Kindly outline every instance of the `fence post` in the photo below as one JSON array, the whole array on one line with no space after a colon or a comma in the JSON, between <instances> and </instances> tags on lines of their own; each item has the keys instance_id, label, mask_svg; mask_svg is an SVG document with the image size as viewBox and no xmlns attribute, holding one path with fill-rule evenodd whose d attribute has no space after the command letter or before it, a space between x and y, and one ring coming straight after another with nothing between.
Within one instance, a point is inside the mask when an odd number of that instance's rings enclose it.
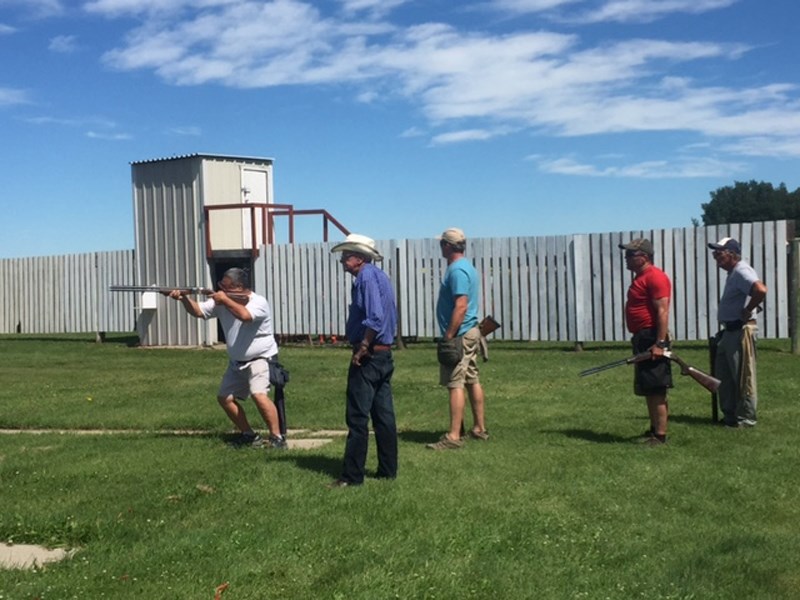
<instances>
[{"instance_id":1,"label":"fence post","mask_svg":"<svg viewBox=\"0 0 800 600\"><path fill-rule=\"evenodd\" d=\"M800 316L800 238L794 238L790 242L789 296L789 322L792 354L796 355L800 354L800 327L798 327L798 316Z\"/></svg>"}]
</instances>

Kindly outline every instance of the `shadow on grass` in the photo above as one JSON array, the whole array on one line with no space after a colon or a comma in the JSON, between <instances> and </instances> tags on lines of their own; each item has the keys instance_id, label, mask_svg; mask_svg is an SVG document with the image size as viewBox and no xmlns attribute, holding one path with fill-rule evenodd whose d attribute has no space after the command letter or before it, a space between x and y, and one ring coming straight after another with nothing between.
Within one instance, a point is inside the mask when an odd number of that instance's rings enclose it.
<instances>
[{"instance_id":1,"label":"shadow on grass","mask_svg":"<svg viewBox=\"0 0 800 600\"><path fill-rule=\"evenodd\" d=\"M398 431L398 436L401 441L422 444L432 443L438 441L441 436L442 432L418 431Z\"/></svg>"},{"instance_id":2,"label":"shadow on grass","mask_svg":"<svg viewBox=\"0 0 800 600\"><path fill-rule=\"evenodd\" d=\"M74 343L111 346L116 346L121 345L129 347L135 347L139 345L139 336L134 334L128 335L108 335L103 342L98 342L94 337L62 335L41 336L26 334L16 334L18 335L0 336L0 342L7 343L32 342L59 343Z\"/></svg>"},{"instance_id":3,"label":"shadow on grass","mask_svg":"<svg viewBox=\"0 0 800 600\"><path fill-rule=\"evenodd\" d=\"M669 420L672 422L694 425L709 426L716 426L718 422L712 421L711 416L705 417L701 417L690 415L670 415Z\"/></svg>"},{"instance_id":4,"label":"shadow on grass","mask_svg":"<svg viewBox=\"0 0 800 600\"><path fill-rule=\"evenodd\" d=\"M276 460L293 462L298 467L302 469L323 474L335 479L341 474L342 466L342 459L317 455L280 455L275 457Z\"/></svg>"},{"instance_id":5,"label":"shadow on grass","mask_svg":"<svg viewBox=\"0 0 800 600\"><path fill-rule=\"evenodd\" d=\"M567 429L565 430L551 430L546 433L560 433L570 438L583 440L596 443L615 443L630 442L639 436L629 437L624 437L613 434L583 429Z\"/></svg>"}]
</instances>

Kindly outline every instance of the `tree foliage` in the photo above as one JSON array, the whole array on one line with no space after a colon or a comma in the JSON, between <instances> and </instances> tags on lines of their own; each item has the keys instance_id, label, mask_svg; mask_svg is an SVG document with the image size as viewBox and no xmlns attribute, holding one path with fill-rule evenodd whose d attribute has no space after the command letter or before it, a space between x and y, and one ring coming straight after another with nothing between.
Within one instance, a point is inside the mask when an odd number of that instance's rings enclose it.
<instances>
[{"instance_id":1,"label":"tree foliage","mask_svg":"<svg viewBox=\"0 0 800 600\"><path fill-rule=\"evenodd\" d=\"M710 225L784 219L800 219L800 187L791 193L782 182L776 189L771 183L751 181L747 182L735 182L734 186L727 186L710 193L711 202L702 204L703 213L702 218L704 225Z\"/></svg>"}]
</instances>

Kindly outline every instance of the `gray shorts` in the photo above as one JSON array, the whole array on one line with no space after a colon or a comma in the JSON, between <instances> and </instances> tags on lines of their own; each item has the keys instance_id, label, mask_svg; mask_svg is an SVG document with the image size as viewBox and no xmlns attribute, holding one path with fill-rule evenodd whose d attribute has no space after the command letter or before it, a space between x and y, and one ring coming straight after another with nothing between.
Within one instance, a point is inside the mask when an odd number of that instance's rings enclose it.
<instances>
[{"instance_id":1,"label":"gray shorts","mask_svg":"<svg viewBox=\"0 0 800 600\"><path fill-rule=\"evenodd\" d=\"M244 399L254 394L268 394L270 388L268 363L266 358L259 358L246 362L230 361L219 388L218 396L225 398L232 396L240 399Z\"/></svg>"},{"instance_id":2,"label":"gray shorts","mask_svg":"<svg viewBox=\"0 0 800 600\"><path fill-rule=\"evenodd\" d=\"M480 334L480 330L475 326L464 334L462 340L463 354L461 360L452 368L440 364L440 385L450 388L462 388L467 384L472 384L479 383L479 375L477 362L477 358L479 350Z\"/></svg>"}]
</instances>

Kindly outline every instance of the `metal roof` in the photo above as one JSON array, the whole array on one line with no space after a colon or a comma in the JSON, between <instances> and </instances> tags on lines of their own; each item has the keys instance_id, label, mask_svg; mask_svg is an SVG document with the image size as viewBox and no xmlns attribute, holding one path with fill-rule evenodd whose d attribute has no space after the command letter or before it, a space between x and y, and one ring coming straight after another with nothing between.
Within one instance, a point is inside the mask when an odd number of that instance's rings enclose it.
<instances>
[{"instance_id":1,"label":"metal roof","mask_svg":"<svg viewBox=\"0 0 800 600\"><path fill-rule=\"evenodd\" d=\"M189 159L192 158L200 158L221 159L243 161L257 161L262 162L267 161L271 163L274 162L274 158L264 157L253 157L233 155L206 153L193 153L191 154L181 155L136 161L131 161L131 165L143 164L168 161Z\"/></svg>"}]
</instances>

